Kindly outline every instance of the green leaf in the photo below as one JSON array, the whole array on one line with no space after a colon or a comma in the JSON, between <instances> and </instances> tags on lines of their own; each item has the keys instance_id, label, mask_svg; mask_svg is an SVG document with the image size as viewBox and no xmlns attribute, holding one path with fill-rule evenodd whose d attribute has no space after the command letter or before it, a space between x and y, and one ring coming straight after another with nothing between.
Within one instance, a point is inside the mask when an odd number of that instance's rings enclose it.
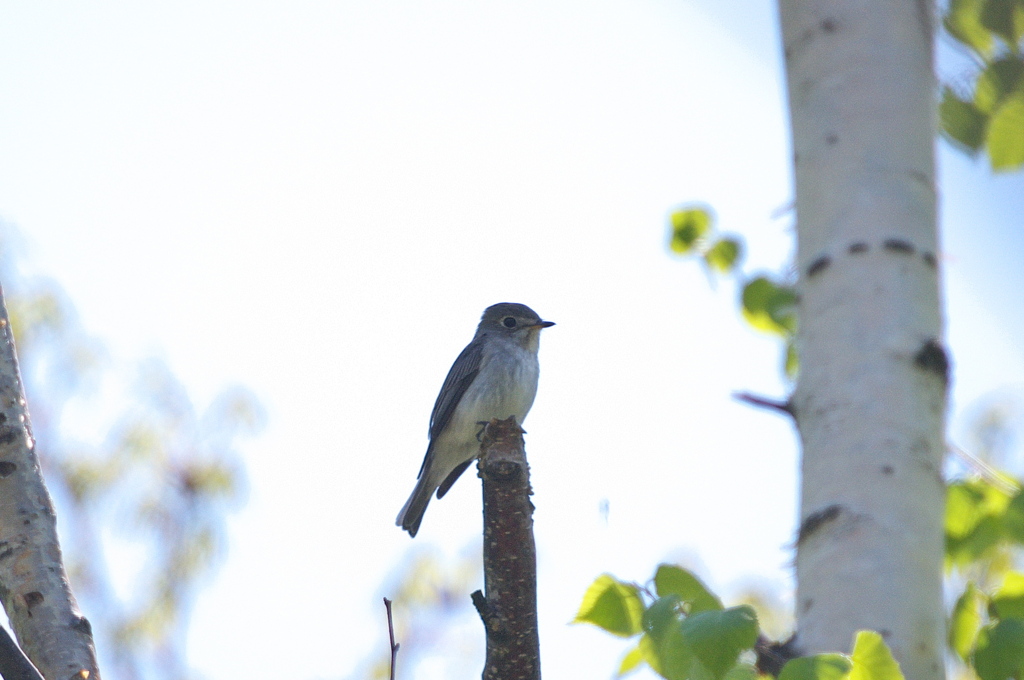
<instances>
[{"instance_id":1,"label":"green leaf","mask_svg":"<svg viewBox=\"0 0 1024 680\"><path fill-rule=\"evenodd\" d=\"M703 256L706 263L711 269L716 270L722 273L727 273L732 270L737 263L741 253L741 244L737 239L727 237L719 240L705 252Z\"/></svg>"},{"instance_id":2,"label":"green leaf","mask_svg":"<svg viewBox=\"0 0 1024 680\"><path fill-rule=\"evenodd\" d=\"M1018 56L1011 55L998 60L985 67L978 79L976 86L974 103L978 110L986 114L993 114L1004 101L1013 96L1021 93L1024 88L1024 61Z\"/></svg>"},{"instance_id":3,"label":"green leaf","mask_svg":"<svg viewBox=\"0 0 1024 680\"><path fill-rule=\"evenodd\" d=\"M681 620L681 613L679 607L681 601L678 596L671 594L660 598L644 611L642 618L642 629L656 640L662 640L670 628L678 625Z\"/></svg>"},{"instance_id":4,"label":"green leaf","mask_svg":"<svg viewBox=\"0 0 1024 680\"><path fill-rule=\"evenodd\" d=\"M778 680L840 680L846 676L852 668L852 663L845 655L834 654L821 654L812 656L795 658L786 663L779 676Z\"/></svg>"},{"instance_id":5,"label":"green leaf","mask_svg":"<svg viewBox=\"0 0 1024 680\"><path fill-rule=\"evenodd\" d=\"M1001 499L996 489L980 479L969 479L950 483L947 489L945 524L945 531L948 536L960 538L969 535L980 523L986 517L1002 514L1009 503L1009 499Z\"/></svg>"},{"instance_id":6,"label":"green leaf","mask_svg":"<svg viewBox=\"0 0 1024 680\"><path fill-rule=\"evenodd\" d=\"M1024 619L1024 573L1010 571L1005 575L1003 583L991 599L992 608L999 617L1003 619L1016 617Z\"/></svg>"},{"instance_id":7,"label":"green leaf","mask_svg":"<svg viewBox=\"0 0 1024 680\"><path fill-rule=\"evenodd\" d=\"M749 281L745 286L742 293L742 307L744 316L751 325L760 330L786 337L794 335L796 331L796 315L795 311L796 295L791 287L779 285L762 276Z\"/></svg>"},{"instance_id":8,"label":"green leaf","mask_svg":"<svg viewBox=\"0 0 1024 680\"><path fill-rule=\"evenodd\" d=\"M947 536L946 545L947 560L953 565L963 566L983 558L999 545L1003 537L1003 524L997 517L985 517L978 524L966 537L957 539Z\"/></svg>"},{"instance_id":9,"label":"green leaf","mask_svg":"<svg viewBox=\"0 0 1024 680\"><path fill-rule=\"evenodd\" d=\"M981 680L1002 680L1019 677L1024 663L1024 620L1017 618L1009 618L984 628L979 632L974 659L974 667Z\"/></svg>"},{"instance_id":10,"label":"green leaf","mask_svg":"<svg viewBox=\"0 0 1024 680\"><path fill-rule=\"evenodd\" d=\"M988 129L987 146L993 170L1012 170L1024 165L1024 94L1017 94L1004 102L992 116Z\"/></svg>"},{"instance_id":11,"label":"green leaf","mask_svg":"<svg viewBox=\"0 0 1024 680\"><path fill-rule=\"evenodd\" d=\"M688 612L694 614L703 611L724 609L721 601L694 575L690 572L677 566L666 564L660 564L654 578L656 593L662 598L673 595L689 605Z\"/></svg>"},{"instance_id":12,"label":"green leaf","mask_svg":"<svg viewBox=\"0 0 1024 680\"><path fill-rule=\"evenodd\" d=\"M787 378L794 380L799 370L799 359L795 344L792 339L786 342L785 355L783 369Z\"/></svg>"},{"instance_id":13,"label":"green leaf","mask_svg":"<svg viewBox=\"0 0 1024 680\"><path fill-rule=\"evenodd\" d=\"M953 651L966 663L972 651L982 622L981 607L983 596L973 582L969 582L954 606L950 619L948 635L948 642Z\"/></svg>"},{"instance_id":14,"label":"green leaf","mask_svg":"<svg viewBox=\"0 0 1024 680\"><path fill-rule=\"evenodd\" d=\"M641 632L641 620L644 608L638 589L634 585L619 581L610 575L604 574L596 579L586 592L574 622L583 622L595 624L613 635L628 637Z\"/></svg>"},{"instance_id":15,"label":"green leaf","mask_svg":"<svg viewBox=\"0 0 1024 680\"><path fill-rule=\"evenodd\" d=\"M671 215L672 235L670 241L670 248L675 252L681 254L689 254L703 237L710 231L712 223L712 215L708 209L701 207L690 207L677 211Z\"/></svg>"},{"instance_id":16,"label":"green leaf","mask_svg":"<svg viewBox=\"0 0 1024 680\"><path fill-rule=\"evenodd\" d=\"M754 646L759 630L755 612L748 604L719 611L706 611L692 615L683 622L681 627L683 635L697 659L717 679L723 678L735 665L741 652Z\"/></svg>"},{"instance_id":17,"label":"green leaf","mask_svg":"<svg viewBox=\"0 0 1024 680\"><path fill-rule=\"evenodd\" d=\"M699 666L696 660L692 650L683 636L680 626L676 623L665 630L661 638L657 639L647 633L642 636L638 647L641 651L644 659L655 672L668 680L694 680L695 671L699 675L701 669L694 667Z\"/></svg>"},{"instance_id":18,"label":"green leaf","mask_svg":"<svg viewBox=\"0 0 1024 680\"><path fill-rule=\"evenodd\" d=\"M971 152L977 151L984 143L987 119L987 115L983 113L972 103L961 99L948 87L944 87L939 109L939 115L942 130L949 140Z\"/></svg>"},{"instance_id":19,"label":"green leaf","mask_svg":"<svg viewBox=\"0 0 1024 680\"><path fill-rule=\"evenodd\" d=\"M1024 544L1024 490L1017 492L1010 501L1004 514L1004 521L1007 535L1012 540L1020 544Z\"/></svg>"},{"instance_id":20,"label":"green leaf","mask_svg":"<svg viewBox=\"0 0 1024 680\"><path fill-rule=\"evenodd\" d=\"M853 665L848 680L904 680L904 677L890 650L879 633L872 631L859 631L856 636L851 658Z\"/></svg>"},{"instance_id":21,"label":"green leaf","mask_svg":"<svg viewBox=\"0 0 1024 680\"><path fill-rule=\"evenodd\" d=\"M955 565L963 565L980 558L1001 542L1005 536L1004 517L1010 499L1006 493L991 484L979 479L969 479L950 484L947 493L945 525L947 561Z\"/></svg>"},{"instance_id":22,"label":"green leaf","mask_svg":"<svg viewBox=\"0 0 1024 680\"><path fill-rule=\"evenodd\" d=\"M726 675L724 680L755 680L759 677L756 668L752 665L748 663L740 663L733 667Z\"/></svg>"},{"instance_id":23,"label":"green leaf","mask_svg":"<svg viewBox=\"0 0 1024 680\"><path fill-rule=\"evenodd\" d=\"M624 657L616 674L616 678L620 678L635 670L644 662L644 655L639 645L629 651Z\"/></svg>"},{"instance_id":24,"label":"green leaf","mask_svg":"<svg viewBox=\"0 0 1024 680\"><path fill-rule=\"evenodd\" d=\"M981 16L986 0L952 0L949 9L943 19L943 24L948 33L954 38L985 59L991 53L993 41L989 30L982 24Z\"/></svg>"},{"instance_id":25,"label":"green leaf","mask_svg":"<svg viewBox=\"0 0 1024 680\"><path fill-rule=\"evenodd\" d=\"M986 0L981 16L981 22L985 28L1002 38L1011 49L1015 49L1024 33L1024 4L1017 0Z\"/></svg>"},{"instance_id":26,"label":"green leaf","mask_svg":"<svg viewBox=\"0 0 1024 680\"><path fill-rule=\"evenodd\" d=\"M673 593L659 597L643 614L643 624L644 634L640 648L649 664L654 670L666 678L683 680L689 677L694 658L691 650L683 637L680 626L681 622L680 597Z\"/></svg>"}]
</instances>

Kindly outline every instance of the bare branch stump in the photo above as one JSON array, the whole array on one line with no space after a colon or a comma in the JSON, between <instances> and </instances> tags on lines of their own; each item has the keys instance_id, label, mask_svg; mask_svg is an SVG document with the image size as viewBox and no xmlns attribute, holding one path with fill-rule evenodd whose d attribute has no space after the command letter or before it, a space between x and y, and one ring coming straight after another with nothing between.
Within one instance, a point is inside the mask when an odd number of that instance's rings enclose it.
<instances>
[{"instance_id":1,"label":"bare branch stump","mask_svg":"<svg viewBox=\"0 0 1024 680\"><path fill-rule=\"evenodd\" d=\"M532 492L521 429L513 418L502 421L492 420L484 432L478 471L483 481L483 506L484 520L483 557L486 597L477 590L471 596L486 629L487 649L483 680L540 680L539 636L537 623L536 556L532 518L533 506L529 498Z\"/></svg>"}]
</instances>

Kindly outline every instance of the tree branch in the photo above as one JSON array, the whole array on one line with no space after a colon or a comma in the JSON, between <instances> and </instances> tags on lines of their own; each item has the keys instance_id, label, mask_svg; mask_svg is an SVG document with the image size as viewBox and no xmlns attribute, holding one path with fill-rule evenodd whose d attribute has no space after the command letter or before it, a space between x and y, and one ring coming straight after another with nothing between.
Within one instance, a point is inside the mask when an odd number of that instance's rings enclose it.
<instances>
[{"instance_id":1,"label":"tree branch","mask_svg":"<svg viewBox=\"0 0 1024 680\"><path fill-rule=\"evenodd\" d=\"M396 665L397 655L400 645L395 640L392 613L392 601L384 596L383 601L386 609L390 644L390 680L395 680L396 674Z\"/></svg>"},{"instance_id":2,"label":"tree branch","mask_svg":"<svg viewBox=\"0 0 1024 680\"><path fill-rule=\"evenodd\" d=\"M795 418L795 412L790 401L782 401L771 399L746 392L733 393L733 397L736 399L758 407L774 410Z\"/></svg>"},{"instance_id":3,"label":"tree branch","mask_svg":"<svg viewBox=\"0 0 1024 680\"><path fill-rule=\"evenodd\" d=\"M483 680L541 680L536 598L536 556L532 525L533 506L529 499L531 488L521 429L513 417L503 421L493 420L485 429L481 447L483 454L478 465L479 475L483 480L485 598L478 590L471 596L485 626L488 645Z\"/></svg>"}]
</instances>

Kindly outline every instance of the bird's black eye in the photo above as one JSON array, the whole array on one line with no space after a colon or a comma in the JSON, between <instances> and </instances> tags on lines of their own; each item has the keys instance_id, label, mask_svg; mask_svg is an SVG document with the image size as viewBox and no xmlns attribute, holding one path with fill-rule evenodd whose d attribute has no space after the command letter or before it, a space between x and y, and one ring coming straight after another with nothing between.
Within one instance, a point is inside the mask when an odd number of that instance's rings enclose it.
<instances>
[{"instance_id":1,"label":"bird's black eye","mask_svg":"<svg viewBox=\"0 0 1024 680\"><path fill-rule=\"evenodd\" d=\"M517 327L517 322L515 318L509 316L502 319L502 324L507 328L511 329Z\"/></svg>"}]
</instances>

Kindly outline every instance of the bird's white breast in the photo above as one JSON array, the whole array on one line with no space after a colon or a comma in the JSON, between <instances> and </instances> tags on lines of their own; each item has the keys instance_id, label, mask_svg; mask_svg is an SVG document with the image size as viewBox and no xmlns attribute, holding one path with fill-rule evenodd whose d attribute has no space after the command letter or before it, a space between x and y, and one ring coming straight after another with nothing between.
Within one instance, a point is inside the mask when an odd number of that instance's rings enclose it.
<instances>
[{"instance_id":1,"label":"bird's white breast","mask_svg":"<svg viewBox=\"0 0 1024 680\"><path fill-rule=\"evenodd\" d=\"M463 397L453 416L450 431L462 440L471 432L474 443L480 427L477 423L514 416L521 425L533 403L537 388L539 367L536 353L514 342L496 342L482 358L480 371Z\"/></svg>"},{"instance_id":2,"label":"bird's white breast","mask_svg":"<svg viewBox=\"0 0 1024 680\"><path fill-rule=\"evenodd\" d=\"M539 365L535 347L524 347L516 342L501 339L491 345L482 358L479 372L460 401L449 424L434 444L433 451L437 459L432 467L439 481L455 466L476 456L480 450L477 435L482 431L482 423L515 416L517 423L522 424L534 401L539 375Z\"/></svg>"},{"instance_id":3,"label":"bird's white breast","mask_svg":"<svg viewBox=\"0 0 1024 680\"><path fill-rule=\"evenodd\" d=\"M475 412L477 420L504 419L514 415L521 425L532 405L536 394L539 372L537 354L515 343L502 343L483 358L479 374L468 392L464 401L469 411Z\"/></svg>"}]
</instances>

